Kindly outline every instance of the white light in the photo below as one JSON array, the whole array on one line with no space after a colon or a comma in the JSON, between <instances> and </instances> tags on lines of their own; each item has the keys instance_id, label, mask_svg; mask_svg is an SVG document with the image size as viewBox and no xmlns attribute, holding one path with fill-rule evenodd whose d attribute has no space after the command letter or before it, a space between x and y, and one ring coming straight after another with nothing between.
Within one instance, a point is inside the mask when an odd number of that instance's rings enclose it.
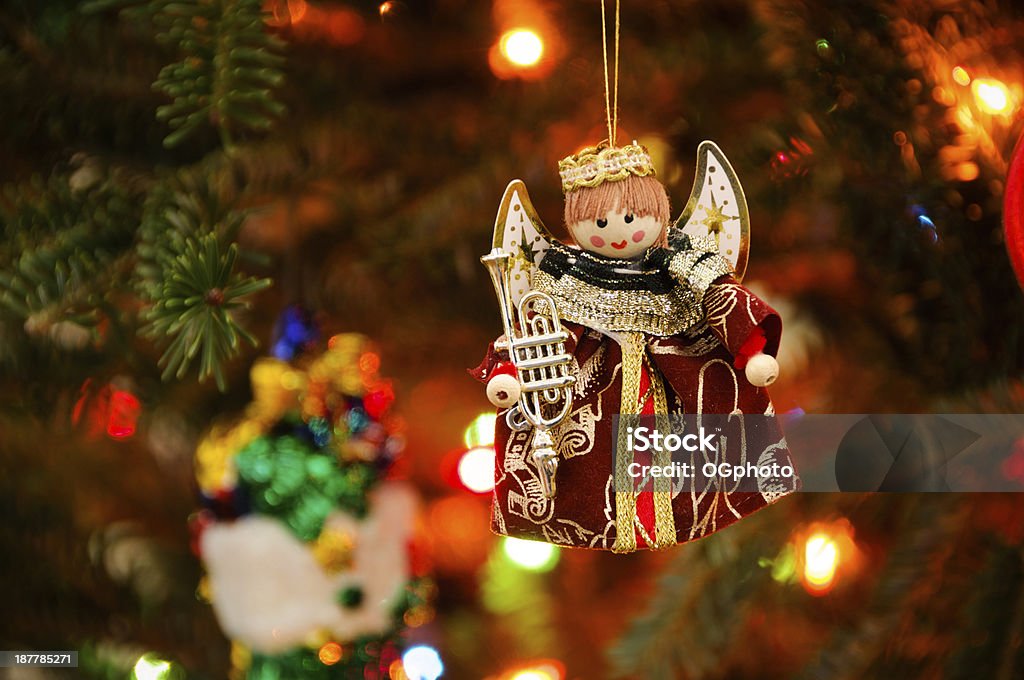
<instances>
[{"instance_id":1,"label":"white light","mask_svg":"<svg viewBox=\"0 0 1024 680\"><path fill-rule=\"evenodd\" d=\"M514 563L525 569L533 571L547 571L554 567L558 560L558 554L557 549L554 545L542 542L506 537L503 544L504 553Z\"/></svg>"},{"instance_id":2,"label":"white light","mask_svg":"<svg viewBox=\"0 0 1024 680\"><path fill-rule=\"evenodd\" d=\"M534 31L527 29L514 29L504 34L501 43L502 51L507 59L513 64L526 67L535 65L540 61L544 48L542 40Z\"/></svg>"},{"instance_id":3,"label":"white light","mask_svg":"<svg viewBox=\"0 0 1024 680\"><path fill-rule=\"evenodd\" d=\"M994 79L978 79L973 82L972 87L975 97L980 107L986 112L992 114L1000 114L1009 112L1011 106L1008 89L1002 82Z\"/></svg>"},{"instance_id":4,"label":"white light","mask_svg":"<svg viewBox=\"0 0 1024 680\"><path fill-rule=\"evenodd\" d=\"M402 661L404 671L410 680L437 680L443 674L444 668L441 658L437 651L431 647L424 645L419 645L409 649L403 654Z\"/></svg>"},{"instance_id":5,"label":"white light","mask_svg":"<svg viewBox=\"0 0 1024 680\"><path fill-rule=\"evenodd\" d=\"M494 487L494 476L495 454L493 447L479 447L468 450L460 459L457 470L460 481L471 491L478 493L485 493L491 491Z\"/></svg>"}]
</instances>

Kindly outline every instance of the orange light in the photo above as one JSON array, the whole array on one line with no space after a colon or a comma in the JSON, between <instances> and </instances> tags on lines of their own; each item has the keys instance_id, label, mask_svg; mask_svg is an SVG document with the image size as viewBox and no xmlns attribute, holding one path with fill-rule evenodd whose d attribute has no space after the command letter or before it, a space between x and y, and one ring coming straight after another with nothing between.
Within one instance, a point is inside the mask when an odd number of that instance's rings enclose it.
<instances>
[{"instance_id":1,"label":"orange light","mask_svg":"<svg viewBox=\"0 0 1024 680\"><path fill-rule=\"evenodd\" d=\"M342 647L336 642L327 642L318 650L318 659L325 665L333 665L339 662L342 657Z\"/></svg>"},{"instance_id":2,"label":"orange light","mask_svg":"<svg viewBox=\"0 0 1024 680\"><path fill-rule=\"evenodd\" d=\"M540 36L533 30L526 28L516 28L505 32L500 39L500 47L502 55L512 64L518 67L527 68L535 66L539 63L544 52L544 44Z\"/></svg>"},{"instance_id":3,"label":"orange light","mask_svg":"<svg viewBox=\"0 0 1024 680\"><path fill-rule=\"evenodd\" d=\"M410 680L409 676L406 674L403 663L400 659L395 659L389 666L388 674L389 680Z\"/></svg>"},{"instance_id":4,"label":"orange light","mask_svg":"<svg viewBox=\"0 0 1024 680\"><path fill-rule=\"evenodd\" d=\"M284 26L301 22L309 9L306 0L278 0L275 2L267 3L271 16L267 22L274 26Z\"/></svg>"},{"instance_id":5,"label":"orange light","mask_svg":"<svg viewBox=\"0 0 1024 680\"><path fill-rule=\"evenodd\" d=\"M859 568L860 554L853 540L853 529L845 518L829 523L815 523L795 536L793 542L797 558L797 568L803 588L813 595L823 595L832 590L841 576L851 574Z\"/></svg>"},{"instance_id":6,"label":"orange light","mask_svg":"<svg viewBox=\"0 0 1024 680\"><path fill-rule=\"evenodd\" d=\"M394 4L391 0L387 0L379 5L379 13L382 18L385 18L388 14L392 12L394 8Z\"/></svg>"},{"instance_id":7,"label":"orange light","mask_svg":"<svg viewBox=\"0 0 1024 680\"><path fill-rule=\"evenodd\" d=\"M1007 86L997 79L976 79L972 84L972 91L980 109L990 114L1004 114L1009 113L1012 106Z\"/></svg>"}]
</instances>

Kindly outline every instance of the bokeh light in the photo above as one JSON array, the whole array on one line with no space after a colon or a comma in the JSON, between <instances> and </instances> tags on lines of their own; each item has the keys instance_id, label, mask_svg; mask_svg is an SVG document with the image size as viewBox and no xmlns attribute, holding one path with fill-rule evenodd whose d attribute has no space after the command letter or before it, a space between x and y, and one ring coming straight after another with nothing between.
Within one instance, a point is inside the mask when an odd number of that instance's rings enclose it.
<instances>
[{"instance_id":1,"label":"bokeh light","mask_svg":"<svg viewBox=\"0 0 1024 680\"><path fill-rule=\"evenodd\" d=\"M956 66L952 71L952 79L958 84L965 87L971 83L971 77L967 71L961 66Z\"/></svg>"},{"instance_id":2,"label":"bokeh light","mask_svg":"<svg viewBox=\"0 0 1024 680\"><path fill-rule=\"evenodd\" d=\"M467 449L478 447L494 445L494 433L496 421L496 413L492 412L485 412L477 416L464 431L464 443Z\"/></svg>"},{"instance_id":3,"label":"bokeh light","mask_svg":"<svg viewBox=\"0 0 1024 680\"><path fill-rule=\"evenodd\" d=\"M464 453L458 462L458 476L463 485L468 489L476 493L487 493L494 489L494 475L495 453L493 446L482 446L473 448Z\"/></svg>"},{"instance_id":4,"label":"bokeh light","mask_svg":"<svg viewBox=\"0 0 1024 680\"><path fill-rule=\"evenodd\" d=\"M325 665L333 665L339 662L343 655L342 647L336 642L328 642L321 646L318 652L318 659Z\"/></svg>"},{"instance_id":5,"label":"bokeh light","mask_svg":"<svg viewBox=\"0 0 1024 680\"><path fill-rule=\"evenodd\" d=\"M557 546L543 542L519 539L511 537L504 537L502 548L507 558L518 566L529 571L542 572L552 570L560 558Z\"/></svg>"},{"instance_id":6,"label":"bokeh light","mask_svg":"<svg viewBox=\"0 0 1024 680\"><path fill-rule=\"evenodd\" d=\"M518 28L507 31L500 40L500 48L503 55L510 63L520 67L531 67L537 65L544 53L544 44L541 38L535 31L525 28Z\"/></svg>"},{"instance_id":7,"label":"bokeh light","mask_svg":"<svg viewBox=\"0 0 1024 680\"><path fill-rule=\"evenodd\" d=\"M565 666L559 661L552 659L545 659L531 661L524 665L518 666L501 674L497 680L562 680L565 676Z\"/></svg>"},{"instance_id":8,"label":"bokeh light","mask_svg":"<svg viewBox=\"0 0 1024 680\"><path fill-rule=\"evenodd\" d=\"M1011 102L1009 92L1005 84L995 79L975 79L972 84L972 91L979 107L985 112L991 114L1006 114L1011 112Z\"/></svg>"},{"instance_id":9,"label":"bokeh light","mask_svg":"<svg viewBox=\"0 0 1024 680\"><path fill-rule=\"evenodd\" d=\"M443 674L444 668L440 655L434 648L426 645L419 645L410 648L403 654L402 659L403 670L410 680L436 680Z\"/></svg>"},{"instance_id":10,"label":"bokeh light","mask_svg":"<svg viewBox=\"0 0 1024 680\"><path fill-rule=\"evenodd\" d=\"M152 653L146 653L139 658L133 668L132 675L133 679L138 680L168 680L173 677L173 672L174 668L171 662L160 658Z\"/></svg>"},{"instance_id":11,"label":"bokeh light","mask_svg":"<svg viewBox=\"0 0 1024 680\"><path fill-rule=\"evenodd\" d=\"M825 533L820 532L812 535L805 544L804 580L814 589L824 589L830 587L834 579L839 560L839 549L837 543Z\"/></svg>"},{"instance_id":12,"label":"bokeh light","mask_svg":"<svg viewBox=\"0 0 1024 680\"><path fill-rule=\"evenodd\" d=\"M853 539L853 528L847 519L838 519L831 522L816 522L797 532L791 542L796 554L796 571L805 590L812 595L823 595L831 591L839 581L856 573L860 568L861 554Z\"/></svg>"}]
</instances>

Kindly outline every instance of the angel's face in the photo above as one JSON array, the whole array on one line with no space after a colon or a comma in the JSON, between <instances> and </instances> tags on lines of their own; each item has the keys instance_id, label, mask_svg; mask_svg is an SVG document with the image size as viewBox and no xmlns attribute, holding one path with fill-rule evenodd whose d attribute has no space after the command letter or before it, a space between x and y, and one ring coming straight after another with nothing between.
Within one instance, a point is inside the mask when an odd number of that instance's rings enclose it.
<instances>
[{"instance_id":1,"label":"angel's face","mask_svg":"<svg viewBox=\"0 0 1024 680\"><path fill-rule=\"evenodd\" d=\"M638 216L629 211L609 210L604 216L591 220L580 221L570 225L571 233L578 244L587 251L607 257L619 259L637 259L659 240L664 227L654 215Z\"/></svg>"}]
</instances>

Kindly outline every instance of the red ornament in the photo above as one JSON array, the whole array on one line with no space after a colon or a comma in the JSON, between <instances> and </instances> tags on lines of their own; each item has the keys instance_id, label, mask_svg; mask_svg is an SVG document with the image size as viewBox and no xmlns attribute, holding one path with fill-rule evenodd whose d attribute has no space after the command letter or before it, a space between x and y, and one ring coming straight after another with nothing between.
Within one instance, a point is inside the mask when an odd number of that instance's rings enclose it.
<instances>
[{"instance_id":1,"label":"red ornament","mask_svg":"<svg viewBox=\"0 0 1024 680\"><path fill-rule=\"evenodd\" d=\"M1008 172L1004 200L1004 227L1006 248L1020 286L1024 289L1024 141L1018 141Z\"/></svg>"},{"instance_id":2,"label":"red ornament","mask_svg":"<svg viewBox=\"0 0 1024 680\"><path fill-rule=\"evenodd\" d=\"M79 399L72 410L72 422L76 425L83 426L88 437L92 438L100 436L104 432L113 439L125 439L135 435L138 417L141 411L141 405L137 397L128 391L115 388L111 383L95 391L91 389L91 378L82 385Z\"/></svg>"},{"instance_id":3,"label":"red ornament","mask_svg":"<svg viewBox=\"0 0 1024 680\"><path fill-rule=\"evenodd\" d=\"M107 434L114 439L125 439L135 434L137 421L141 408L139 400L131 393L127 391L114 389L111 394L108 411Z\"/></svg>"},{"instance_id":4,"label":"red ornament","mask_svg":"<svg viewBox=\"0 0 1024 680\"><path fill-rule=\"evenodd\" d=\"M364 396L364 408L367 414L375 419L379 419L387 412L394 400L394 393L392 385L389 381L382 381Z\"/></svg>"}]
</instances>

